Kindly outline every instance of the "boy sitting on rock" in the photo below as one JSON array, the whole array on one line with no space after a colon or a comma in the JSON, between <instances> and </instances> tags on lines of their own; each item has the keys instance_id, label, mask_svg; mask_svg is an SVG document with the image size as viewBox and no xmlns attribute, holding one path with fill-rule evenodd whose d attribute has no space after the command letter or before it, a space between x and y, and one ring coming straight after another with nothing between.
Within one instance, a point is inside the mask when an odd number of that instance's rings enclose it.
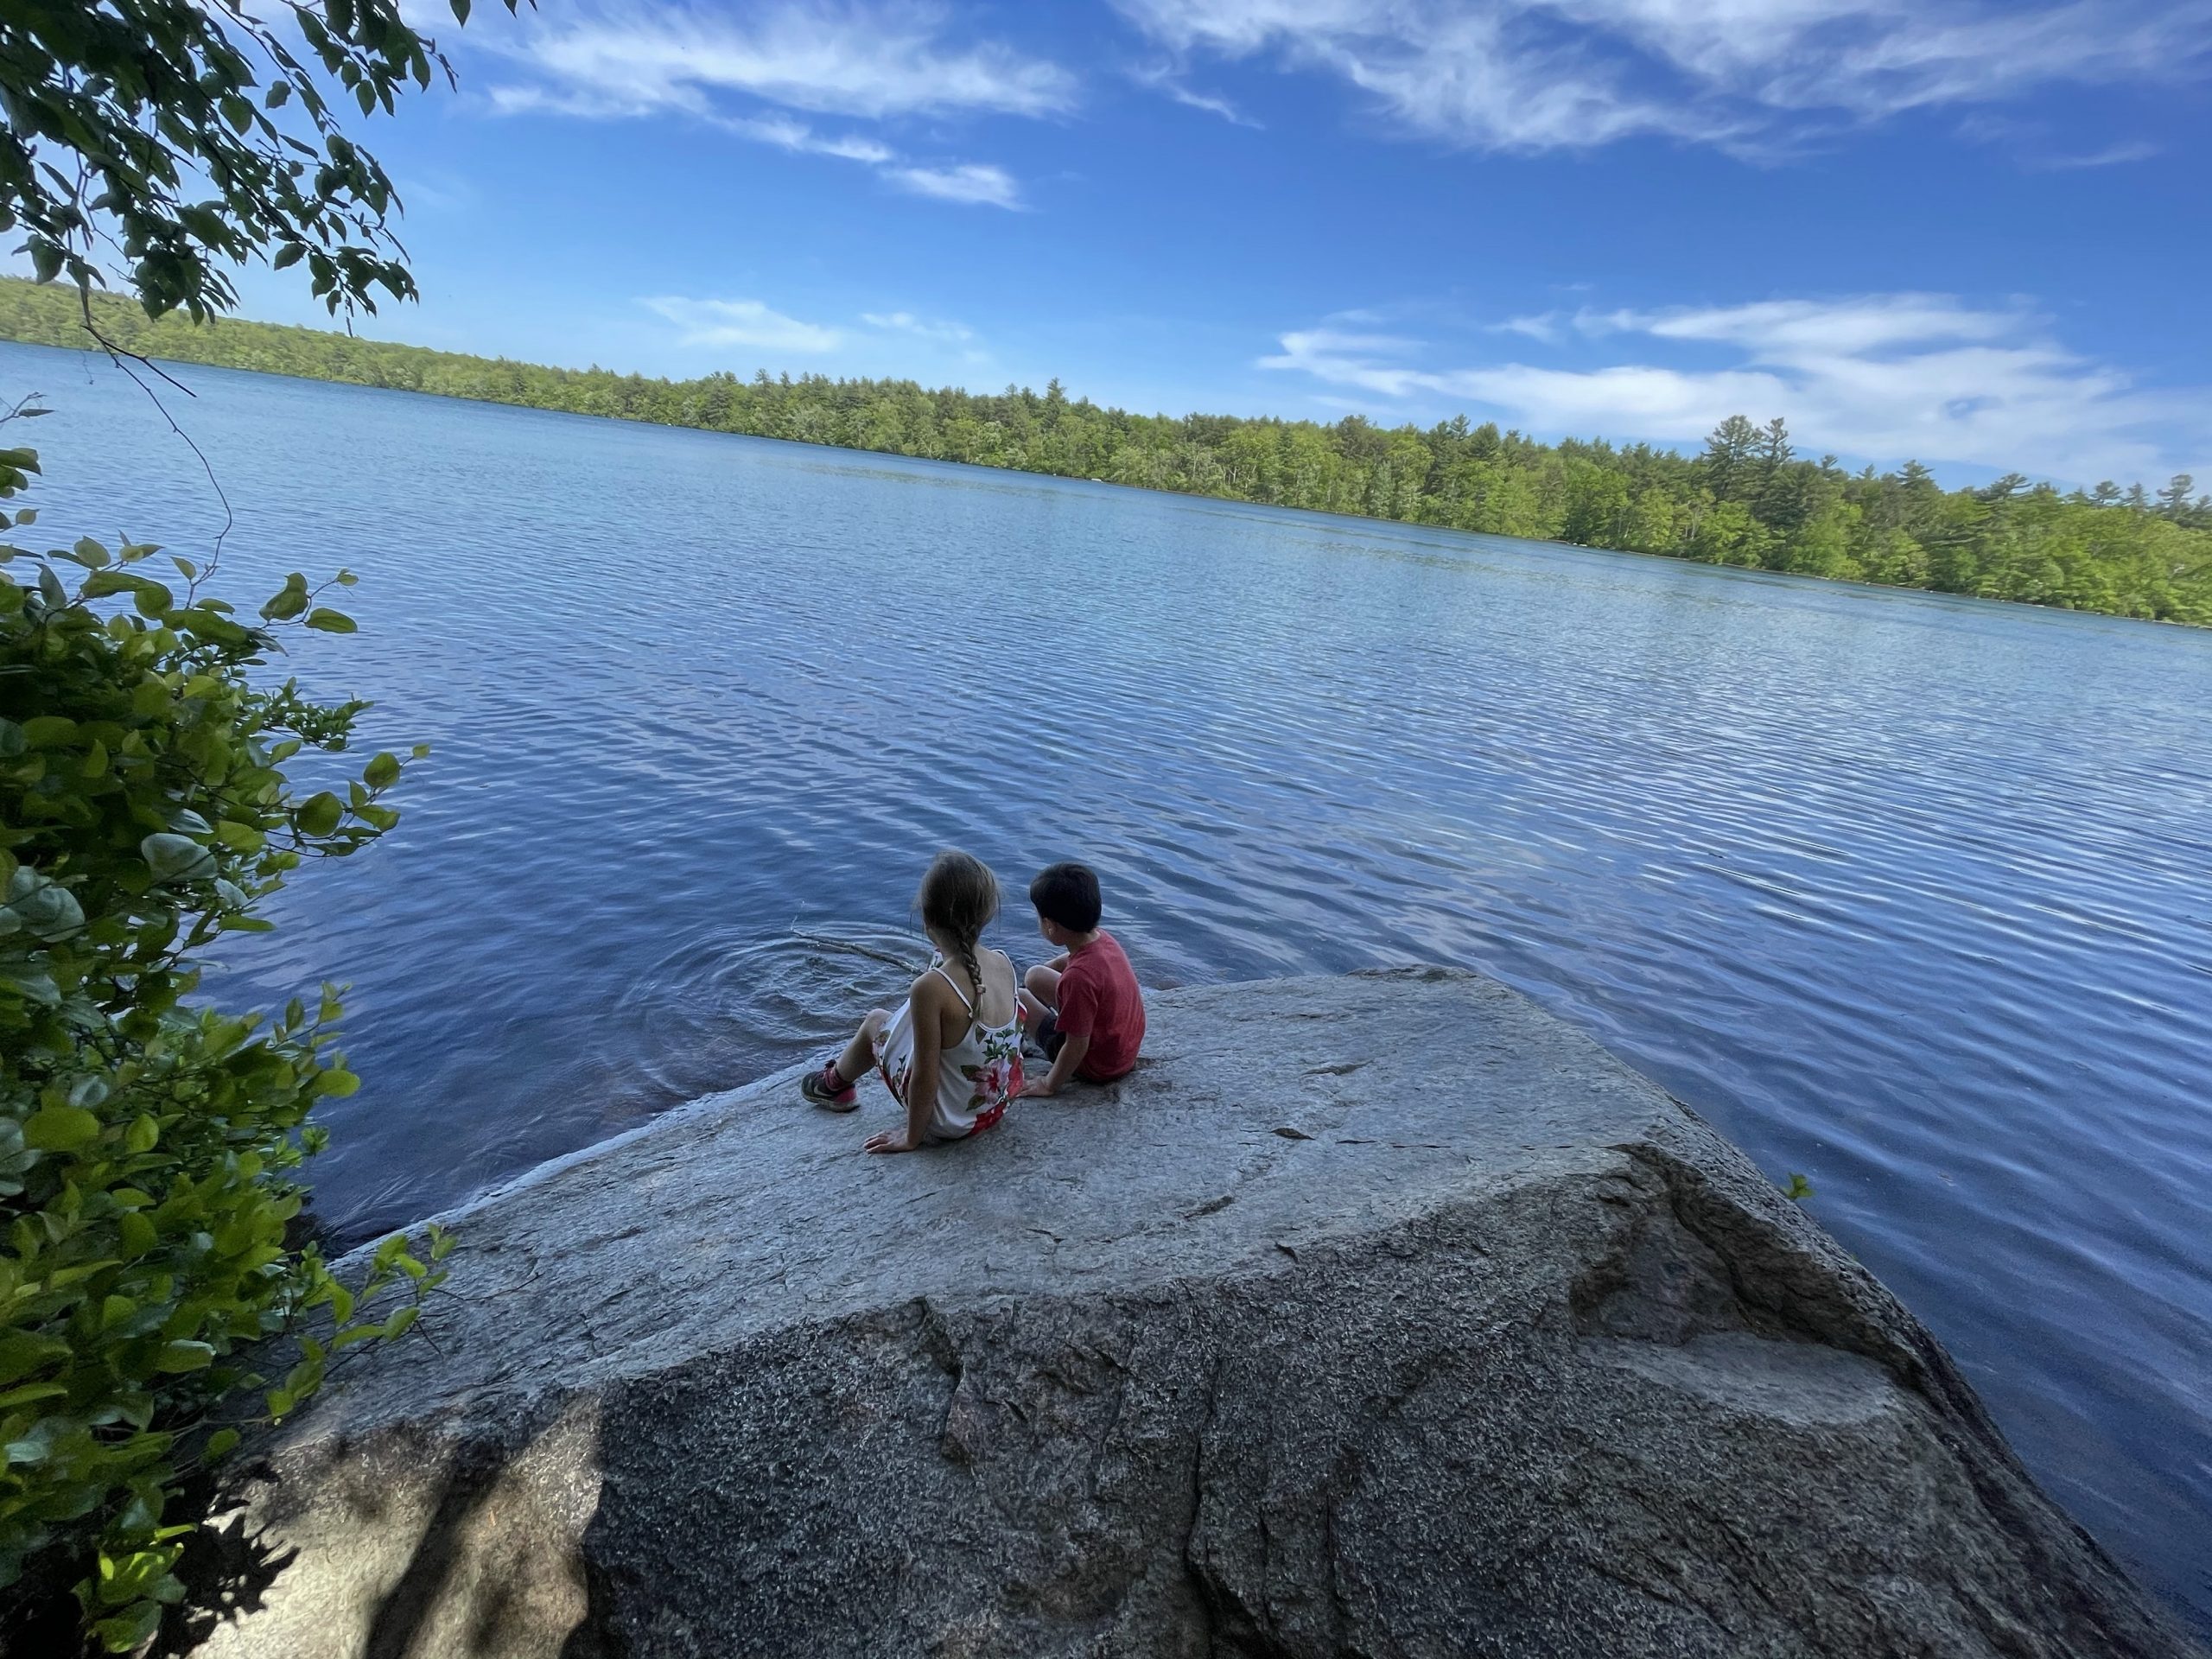
<instances>
[{"instance_id":1,"label":"boy sitting on rock","mask_svg":"<svg viewBox=\"0 0 2212 1659\"><path fill-rule=\"evenodd\" d=\"M1146 1026L1141 993L1125 953L1112 936L1101 928L1102 897L1096 873L1079 862L1054 863L1037 875L1028 888L1042 938L1062 950L1051 963L1029 969L1020 996L1027 1034L1052 1063L1048 1075L1027 1082L1024 1096L1052 1096L1072 1079L1101 1084L1127 1075L1137 1059Z\"/></svg>"}]
</instances>

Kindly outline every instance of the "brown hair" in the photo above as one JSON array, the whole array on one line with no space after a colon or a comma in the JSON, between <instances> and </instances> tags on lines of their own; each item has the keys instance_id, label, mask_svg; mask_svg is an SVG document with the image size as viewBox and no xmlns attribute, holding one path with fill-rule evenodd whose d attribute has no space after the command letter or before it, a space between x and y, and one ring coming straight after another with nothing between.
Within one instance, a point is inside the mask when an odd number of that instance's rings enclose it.
<instances>
[{"instance_id":1,"label":"brown hair","mask_svg":"<svg viewBox=\"0 0 2212 1659\"><path fill-rule=\"evenodd\" d=\"M952 938L960 960L969 974L977 1007L981 1005L984 989L976 954L982 931L998 913L999 893L995 878L986 865L965 852L950 849L938 854L925 874L916 898L925 925Z\"/></svg>"}]
</instances>

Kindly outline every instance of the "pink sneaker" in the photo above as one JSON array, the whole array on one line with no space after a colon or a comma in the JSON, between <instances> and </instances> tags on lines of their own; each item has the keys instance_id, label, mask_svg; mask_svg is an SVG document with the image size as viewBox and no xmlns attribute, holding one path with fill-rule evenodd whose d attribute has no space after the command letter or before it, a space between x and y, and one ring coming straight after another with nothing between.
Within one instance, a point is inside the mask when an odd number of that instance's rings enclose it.
<instances>
[{"instance_id":1,"label":"pink sneaker","mask_svg":"<svg viewBox=\"0 0 2212 1659\"><path fill-rule=\"evenodd\" d=\"M839 1112L854 1110L858 1103L855 1086L842 1078L833 1060L825 1064L819 1072L807 1074L801 1078L801 1092L807 1101L824 1109Z\"/></svg>"}]
</instances>

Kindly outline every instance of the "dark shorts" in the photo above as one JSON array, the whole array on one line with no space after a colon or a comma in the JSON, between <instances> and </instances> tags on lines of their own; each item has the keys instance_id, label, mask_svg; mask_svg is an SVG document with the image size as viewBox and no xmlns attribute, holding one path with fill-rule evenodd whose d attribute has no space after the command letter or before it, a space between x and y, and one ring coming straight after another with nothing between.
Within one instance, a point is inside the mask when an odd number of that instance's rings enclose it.
<instances>
[{"instance_id":1,"label":"dark shorts","mask_svg":"<svg viewBox=\"0 0 2212 1659\"><path fill-rule=\"evenodd\" d=\"M1056 1013L1048 1011L1034 1030L1029 1033L1030 1039L1040 1047L1048 1061L1056 1061L1067 1036L1058 1029ZM1077 1080L1092 1084L1102 1084L1116 1080L1099 1077L1085 1065L1078 1065L1074 1074Z\"/></svg>"},{"instance_id":2,"label":"dark shorts","mask_svg":"<svg viewBox=\"0 0 2212 1659\"><path fill-rule=\"evenodd\" d=\"M1056 1013L1048 1011L1031 1034L1032 1038L1042 1050L1048 1060L1055 1060L1066 1040L1065 1034L1058 1030Z\"/></svg>"}]
</instances>

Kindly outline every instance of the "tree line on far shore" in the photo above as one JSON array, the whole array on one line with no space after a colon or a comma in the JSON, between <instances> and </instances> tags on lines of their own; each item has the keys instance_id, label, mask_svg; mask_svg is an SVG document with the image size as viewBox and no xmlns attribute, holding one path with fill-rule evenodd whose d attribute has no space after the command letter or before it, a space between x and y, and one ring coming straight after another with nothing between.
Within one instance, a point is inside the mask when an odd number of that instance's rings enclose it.
<instances>
[{"instance_id":1,"label":"tree line on far shore","mask_svg":"<svg viewBox=\"0 0 2212 1659\"><path fill-rule=\"evenodd\" d=\"M175 314L154 321L124 300L92 297L100 331L118 346L156 358L993 467L1726 564L2212 626L2212 502L2183 474L2156 492L2107 482L2067 493L2012 474L1981 487L1945 491L1918 462L1880 474L1799 455L1781 418L1760 426L1740 416L1725 421L1695 456L1649 445L1569 439L1553 445L1460 416L1427 429L1379 427L1356 415L1328 425L1275 418L1141 416L1068 397L1059 384L986 396L900 381L716 373L686 381L552 368L230 319L197 324ZM91 345L73 289L0 279L0 338L79 348Z\"/></svg>"}]
</instances>

